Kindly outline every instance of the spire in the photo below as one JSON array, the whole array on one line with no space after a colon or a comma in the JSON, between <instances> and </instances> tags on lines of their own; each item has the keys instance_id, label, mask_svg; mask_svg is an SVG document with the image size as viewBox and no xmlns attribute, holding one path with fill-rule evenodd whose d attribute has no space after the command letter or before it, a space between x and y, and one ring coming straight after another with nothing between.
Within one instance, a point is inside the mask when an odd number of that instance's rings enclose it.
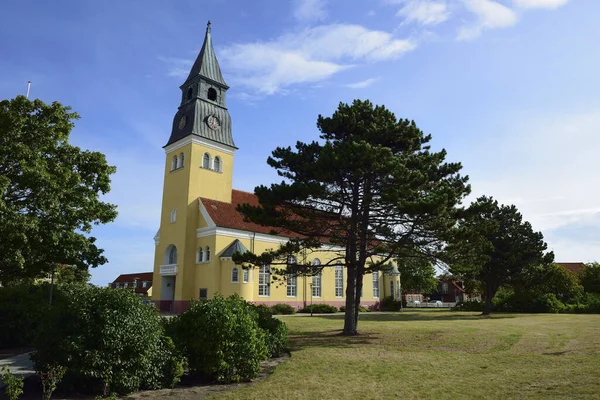
<instances>
[{"instance_id":1,"label":"spire","mask_svg":"<svg viewBox=\"0 0 600 400\"><path fill-rule=\"evenodd\" d=\"M191 70L186 82L199 75L218 84L228 87L224 80L212 45L211 30L211 22L208 20L204 42L200 52Z\"/></svg>"}]
</instances>

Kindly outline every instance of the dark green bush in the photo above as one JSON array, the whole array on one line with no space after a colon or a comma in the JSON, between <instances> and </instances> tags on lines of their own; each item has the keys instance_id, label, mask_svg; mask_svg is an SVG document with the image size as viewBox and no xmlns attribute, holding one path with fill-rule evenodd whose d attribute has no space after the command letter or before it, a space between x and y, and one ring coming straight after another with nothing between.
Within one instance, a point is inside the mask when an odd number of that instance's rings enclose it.
<instances>
[{"instance_id":1,"label":"dark green bush","mask_svg":"<svg viewBox=\"0 0 600 400\"><path fill-rule=\"evenodd\" d=\"M18 347L31 346L34 338L34 334L38 328L42 317L49 311L49 285L45 284L40 285L26 284L17 284L4 287L0 287L0 348ZM61 292L56 286L54 289L54 300L55 304L61 300Z\"/></svg>"},{"instance_id":2,"label":"dark green bush","mask_svg":"<svg viewBox=\"0 0 600 400\"><path fill-rule=\"evenodd\" d=\"M457 311L475 311L482 312L484 307L484 303L483 302L473 301L468 301L464 302L463 301L456 303L456 305L450 310Z\"/></svg>"},{"instance_id":3,"label":"dark green bush","mask_svg":"<svg viewBox=\"0 0 600 400\"><path fill-rule=\"evenodd\" d=\"M573 313L600 313L600 293L583 293L575 299L573 304L567 304L564 312Z\"/></svg>"},{"instance_id":4,"label":"dark green bush","mask_svg":"<svg viewBox=\"0 0 600 400\"><path fill-rule=\"evenodd\" d=\"M286 325L280 320L273 317L270 309L257 306L256 309L258 317L257 321L259 326L265 332L265 341L268 351L268 357L278 357L284 352L288 339L288 330Z\"/></svg>"},{"instance_id":5,"label":"dark green bush","mask_svg":"<svg viewBox=\"0 0 600 400\"><path fill-rule=\"evenodd\" d=\"M314 305L309 305L306 307L298 311L300 313L311 313L311 309L312 309L312 313L334 313L338 311L337 307L326 304L312 304Z\"/></svg>"},{"instance_id":6,"label":"dark green bush","mask_svg":"<svg viewBox=\"0 0 600 400\"><path fill-rule=\"evenodd\" d=\"M175 347L171 339L165 336L160 316L153 307L143 304L137 296L130 291L80 286L63 287L65 297L60 306L54 306L43 319L34 342L35 351L33 358L36 370L42 373L52 367L62 366L67 368L61 385L63 389L95 393L112 393L125 394L142 389L155 389L173 386L182 374L183 359L176 354Z\"/></svg>"},{"instance_id":7,"label":"dark green bush","mask_svg":"<svg viewBox=\"0 0 600 400\"><path fill-rule=\"evenodd\" d=\"M359 312L370 312L370 310L366 308L361 305L359 307ZM340 312L345 312L346 308L345 306L341 306L339 309Z\"/></svg>"},{"instance_id":8,"label":"dark green bush","mask_svg":"<svg viewBox=\"0 0 600 400\"><path fill-rule=\"evenodd\" d=\"M274 315L288 315L295 314L295 309L293 306L286 304L276 304L271 307L271 310Z\"/></svg>"},{"instance_id":9,"label":"dark green bush","mask_svg":"<svg viewBox=\"0 0 600 400\"><path fill-rule=\"evenodd\" d=\"M393 296L387 296L382 299L381 300L379 304L379 311L399 311L401 308L401 302L398 300L394 300Z\"/></svg>"},{"instance_id":10,"label":"dark green bush","mask_svg":"<svg viewBox=\"0 0 600 400\"><path fill-rule=\"evenodd\" d=\"M223 382L247 381L255 378L260 371L260 363L267 358L268 350L265 341L265 332L259 327L258 322L257 308L247 303L237 294L225 299L219 296L205 302L199 302L192 304L189 310L175 317L169 328L172 333L176 345L187 358L190 372L195 375Z\"/></svg>"}]
</instances>

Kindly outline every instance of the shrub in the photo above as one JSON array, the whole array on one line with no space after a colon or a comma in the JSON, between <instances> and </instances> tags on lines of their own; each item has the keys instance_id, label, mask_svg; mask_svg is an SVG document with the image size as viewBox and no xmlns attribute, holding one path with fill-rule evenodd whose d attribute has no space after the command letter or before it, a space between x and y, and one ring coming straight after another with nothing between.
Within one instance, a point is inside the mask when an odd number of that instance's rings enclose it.
<instances>
[{"instance_id":1,"label":"shrub","mask_svg":"<svg viewBox=\"0 0 600 400\"><path fill-rule=\"evenodd\" d=\"M295 314L295 308L288 304L276 304L271 307L271 310L274 315L288 315Z\"/></svg>"},{"instance_id":2,"label":"shrub","mask_svg":"<svg viewBox=\"0 0 600 400\"><path fill-rule=\"evenodd\" d=\"M596 293L584 293L576 298L574 304L570 304L566 306L564 312L573 313L600 313L600 294Z\"/></svg>"},{"instance_id":3,"label":"shrub","mask_svg":"<svg viewBox=\"0 0 600 400\"><path fill-rule=\"evenodd\" d=\"M326 304L312 304L314 305L309 305L302 309L297 312L302 313L311 313L311 309L312 309L312 313L334 313L338 311L337 307Z\"/></svg>"},{"instance_id":4,"label":"shrub","mask_svg":"<svg viewBox=\"0 0 600 400\"><path fill-rule=\"evenodd\" d=\"M65 301L59 306L53 306L42 322L34 342L36 350L32 357L36 370L41 375L50 373L53 367L59 365L67 368L60 386L67 390L77 390L105 394L112 393L125 394L142 389L156 389L175 385L182 373L182 358L176 354L174 343L165 335L159 314L154 308L143 304L137 296L129 291L80 286L64 287Z\"/></svg>"},{"instance_id":5,"label":"shrub","mask_svg":"<svg viewBox=\"0 0 600 400\"><path fill-rule=\"evenodd\" d=\"M369 312L372 311L366 308L361 305L359 307L359 312ZM346 308L345 306L341 306L339 309L340 312L345 312Z\"/></svg>"},{"instance_id":6,"label":"shrub","mask_svg":"<svg viewBox=\"0 0 600 400\"><path fill-rule=\"evenodd\" d=\"M379 306L379 310L382 311L399 311L401 308L401 302L398 300L394 300L393 296L386 296L380 301Z\"/></svg>"},{"instance_id":7,"label":"shrub","mask_svg":"<svg viewBox=\"0 0 600 400\"><path fill-rule=\"evenodd\" d=\"M217 296L209 301L193 303L189 310L174 318L171 328L174 340L177 346L187 358L191 374L214 379L220 382L234 382L254 379L260 371L260 363L267 358L268 350L265 341L265 334L258 324L258 317L256 309L247 303L237 294L225 299L221 296Z\"/></svg>"},{"instance_id":8,"label":"shrub","mask_svg":"<svg viewBox=\"0 0 600 400\"><path fill-rule=\"evenodd\" d=\"M23 393L24 378L15 376L8 370L7 366L3 366L1 371L2 371L1 379L0 381L4 383L5 387L5 393L6 397L10 400L17 400Z\"/></svg>"},{"instance_id":9,"label":"shrub","mask_svg":"<svg viewBox=\"0 0 600 400\"><path fill-rule=\"evenodd\" d=\"M285 349L288 339L288 330L286 325L281 321L273 317L269 308L258 306L255 307L258 317L257 321L259 326L265 333L265 341L267 348L269 357L277 357L281 355Z\"/></svg>"},{"instance_id":10,"label":"shrub","mask_svg":"<svg viewBox=\"0 0 600 400\"><path fill-rule=\"evenodd\" d=\"M483 302L475 301L463 301L456 303L456 305L450 310L457 311L475 311L482 312L484 307L484 303Z\"/></svg>"}]
</instances>

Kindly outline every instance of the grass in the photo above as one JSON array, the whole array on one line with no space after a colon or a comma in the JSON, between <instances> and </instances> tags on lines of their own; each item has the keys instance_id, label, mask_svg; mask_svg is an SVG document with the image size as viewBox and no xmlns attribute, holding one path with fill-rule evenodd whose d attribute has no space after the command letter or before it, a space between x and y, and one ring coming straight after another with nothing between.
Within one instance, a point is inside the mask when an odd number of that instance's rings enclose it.
<instances>
[{"instance_id":1,"label":"grass","mask_svg":"<svg viewBox=\"0 0 600 400\"><path fill-rule=\"evenodd\" d=\"M344 337L339 335L343 322L342 315L305 317L291 316L282 318L290 328L292 356L288 362L278 367L269 378L250 387L219 395L214 399L371 399L404 398L412 399L515 398L600 398L600 315L499 314L484 318L475 313L429 310L390 314L361 314L359 324L360 336Z\"/></svg>"}]
</instances>

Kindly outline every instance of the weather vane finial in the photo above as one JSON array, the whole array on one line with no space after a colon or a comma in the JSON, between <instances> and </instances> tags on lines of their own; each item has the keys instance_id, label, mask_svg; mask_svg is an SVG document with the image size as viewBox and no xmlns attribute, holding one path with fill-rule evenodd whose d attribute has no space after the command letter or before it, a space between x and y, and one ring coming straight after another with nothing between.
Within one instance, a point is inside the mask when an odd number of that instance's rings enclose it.
<instances>
[{"instance_id":1,"label":"weather vane finial","mask_svg":"<svg viewBox=\"0 0 600 400\"><path fill-rule=\"evenodd\" d=\"M208 20L207 27L207 31L210 32L211 28L211 22L212 21Z\"/></svg>"}]
</instances>

